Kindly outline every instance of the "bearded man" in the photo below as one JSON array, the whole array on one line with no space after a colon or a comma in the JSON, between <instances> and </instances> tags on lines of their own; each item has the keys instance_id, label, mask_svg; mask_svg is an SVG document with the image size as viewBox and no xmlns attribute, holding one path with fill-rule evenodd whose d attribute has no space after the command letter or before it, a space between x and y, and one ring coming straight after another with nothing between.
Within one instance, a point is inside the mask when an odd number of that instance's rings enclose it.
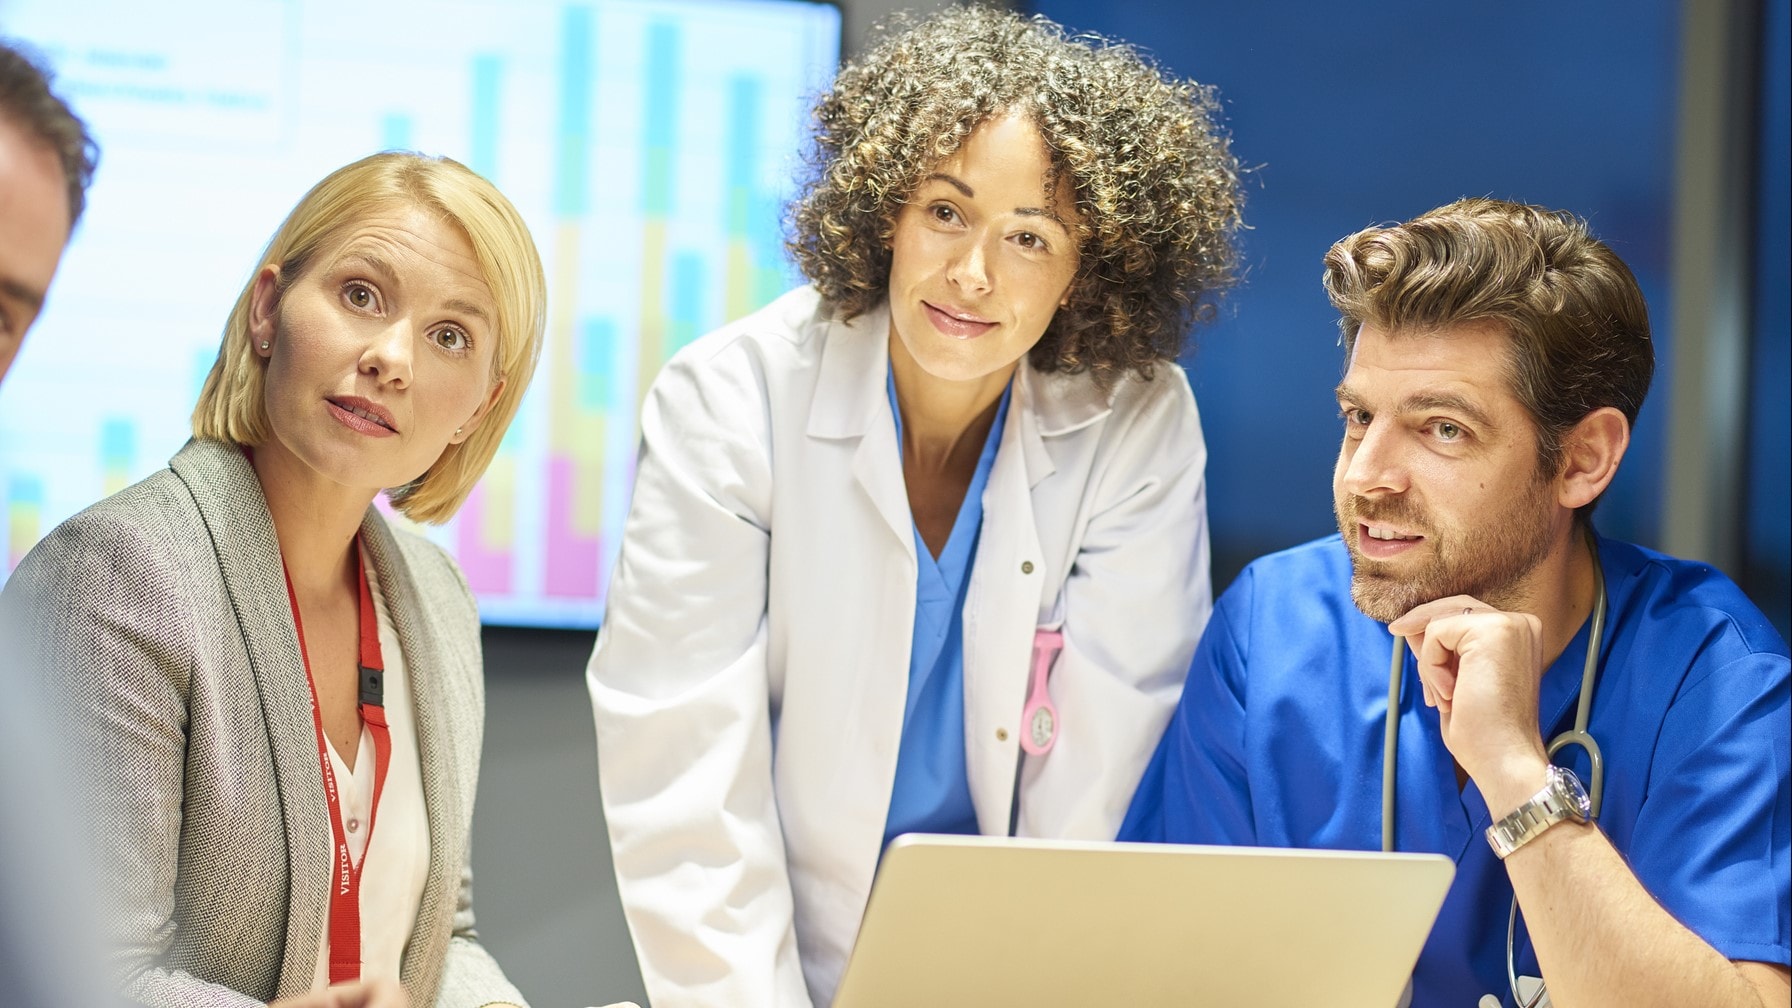
<instances>
[{"instance_id":1,"label":"bearded man","mask_svg":"<svg viewBox=\"0 0 1792 1008\"><path fill-rule=\"evenodd\" d=\"M1412 977L1415 1006L1533 1005L1786 1005L1791 987L1792 866L1789 862L1789 666L1787 645L1760 611L1718 570L1597 535L1590 516L1621 463L1654 366L1646 306L1631 271L1572 214L1473 198L1340 240L1325 257L1325 287L1339 313L1348 368L1337 390L1344 431L1333 482L1340 534L1255 561L1218 602L1200 645L1180 705L1135 797L1120 839L1441 853L1457 862L1454 881ZM1583 744L1552 747L1579 725L1604 754L1601 774ZM1508 907L1516 894L1515 982L1507 983ZM1390 747L1394 786L1382 785Z\"/></svg>"}]
</instances>

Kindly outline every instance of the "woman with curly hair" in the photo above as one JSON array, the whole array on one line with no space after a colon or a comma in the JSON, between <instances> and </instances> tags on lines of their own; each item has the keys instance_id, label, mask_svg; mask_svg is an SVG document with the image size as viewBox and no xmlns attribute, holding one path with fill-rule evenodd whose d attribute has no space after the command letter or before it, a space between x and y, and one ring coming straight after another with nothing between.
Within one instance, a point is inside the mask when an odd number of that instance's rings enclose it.
<instances>
[{"instance_id":1,"label":"woman with curly hair","mask_svg":"<svg viewBox=\"0 0 1792 1008\"><path fill-rule=\"evenodd\" d=\"M1047 20L970 7L902 23L840 74L816 107L812 173L791 213L791 248L810 284L684 348L661 372L647 398L635 496L590 673L604 801L621 894L655 1008L684 1005L828 1004L839 981L883 847L905 831L1110 839L1175 702L1210 605L1202 432L1187 380L1175 362L1188 330L1232 275L1238 177L1209 89L1167 78L1128 47L1066 33Z\"/></svg>"}]
</instances>

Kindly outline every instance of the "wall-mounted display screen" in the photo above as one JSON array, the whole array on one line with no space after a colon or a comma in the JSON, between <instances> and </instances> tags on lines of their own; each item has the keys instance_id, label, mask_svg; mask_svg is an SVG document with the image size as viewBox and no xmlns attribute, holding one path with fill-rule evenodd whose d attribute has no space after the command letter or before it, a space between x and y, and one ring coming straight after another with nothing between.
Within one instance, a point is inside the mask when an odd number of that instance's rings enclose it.
<instances>
[{"instance_id":1,"label":"wall-mounted display screen","mask_svg":"<svg viewBox=\"0 0 1792 1008\"><path fill-rule=\"evenodd\" d=\"M758 307L797 281L781 246L780 209L793 190L809 106L838 64L841 16L833 5L779 0L232 0L154 4L125 0L0 0L0 32L38 47L57 73L57 89L88 122L102 148L101 168L45 310L0 393L1 574L63 518L161 467L187 438L190 410L216 351L224 320L274 229L306 189L334 168L378 149L401 148L452 156L493 180L525 215L540 249L550 287L549 337L537 376L493 465L456 519L426 532L455 554L491 624L595 627L629 499L641 393L669 354L704 331Z\"/></svg>"}]
</instances>

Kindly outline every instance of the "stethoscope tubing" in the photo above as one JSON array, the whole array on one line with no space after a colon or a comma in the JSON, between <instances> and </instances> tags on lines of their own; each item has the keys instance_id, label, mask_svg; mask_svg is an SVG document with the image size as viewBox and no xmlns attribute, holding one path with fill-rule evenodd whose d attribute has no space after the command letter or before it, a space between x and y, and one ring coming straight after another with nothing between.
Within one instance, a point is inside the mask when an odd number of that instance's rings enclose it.
<instances>
[{"instance_id":1,"label":"stethoscope tubing","mask_svg":"<svg viewBox=\"0 0 1792 1008\"><path fill-rule=\"evenodd\" d=\"M1546 753L1552 759L1561 749L1577 744L1587 753L1591 769L1588 791L1590 811L1589 821L1597 821L1602 807L1604 772L1602 751L1588 729L1607 612L1607 592L1596 543L1592 543L1596 596L1573 729L1556 736L1548 743ZM1390 663L1387 711L1384 727L1384 739L1381 847L1384 852L1395 851L1395 831L1398 733L1401 688L1404 680L1406 639L1395 635ZM1518 1008L1537 1008L1548 992L1541 984L1529 1001L1519 996L1515 960L1515 942L1519 908L1514 894L1509 912L1506 947L1506 970L1511 993Z\"/></svg>"}]
</instances>

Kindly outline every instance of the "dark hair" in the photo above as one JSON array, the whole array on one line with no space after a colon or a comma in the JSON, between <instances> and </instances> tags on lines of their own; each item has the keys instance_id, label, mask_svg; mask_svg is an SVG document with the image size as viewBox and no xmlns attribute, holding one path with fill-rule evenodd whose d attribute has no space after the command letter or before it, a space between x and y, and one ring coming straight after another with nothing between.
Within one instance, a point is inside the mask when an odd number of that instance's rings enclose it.
<instances>
[{"instance_id":1,"label":"dark hair","mask_svg":"<svg viewBox=\"0 0 1792 1008\"><path fill-rule=\"evenodd\" d=\"M1212 89L1168 77L1131 47L1090 36L1070 37L1050 20L980 7L956 7L920 19L899 15L880 26L882 41L845 67L816 105L807 181L790 211L788 247L805 275L844 318L860 315L886 297L891 261L887 245L897 213L931 168L956 151L975 128L1010 111L1025 114L1043 138L1051 160L1047 191L1067 180L1078 210L1079 269L1068 296L1030 356L1039 371L1091 372L1103 385L1129 371L1148 376L1154 363L1178 357L1192 322L1211 316L1214 296L1234 278L1233 233L1239 225L1238 173Z\"/></svg>"},{"instance_id":2,"label":"dark hair","mask_svg":"<svg viewBox=\"0 0 1792 1008\"><path fill-rule=\"evenodd\" d=\"M50 88L51 75L41 60L15 40L0 40L0 116L49 148L56 154L65 174L71 228L79 219L85 207L85 195L97 164L98 148L84 124Z\"/></svg>"},{"instance_id":3,"label":"dark hair","mask_svg":"<svg viewBox=\"0 0 1792 1008\"><path fill-rule=\"evenodd\" d=\"M1433 330L1462 323L1493 322L1511 337L1509 367L1512 389L1537 426L1539 465L1551 474L1561 466L1561 437L1595 408L1616 407L1634 425L1651 382L1654 360L1646 303L1631 270L1572 213L1486 198L1468 198L1431 211L1403 224L1366 229L1337 242L1325 256L1324 286L1337 311L1347 357L1364 323L1386 330Z\"/></svg>"}]
</instances>

